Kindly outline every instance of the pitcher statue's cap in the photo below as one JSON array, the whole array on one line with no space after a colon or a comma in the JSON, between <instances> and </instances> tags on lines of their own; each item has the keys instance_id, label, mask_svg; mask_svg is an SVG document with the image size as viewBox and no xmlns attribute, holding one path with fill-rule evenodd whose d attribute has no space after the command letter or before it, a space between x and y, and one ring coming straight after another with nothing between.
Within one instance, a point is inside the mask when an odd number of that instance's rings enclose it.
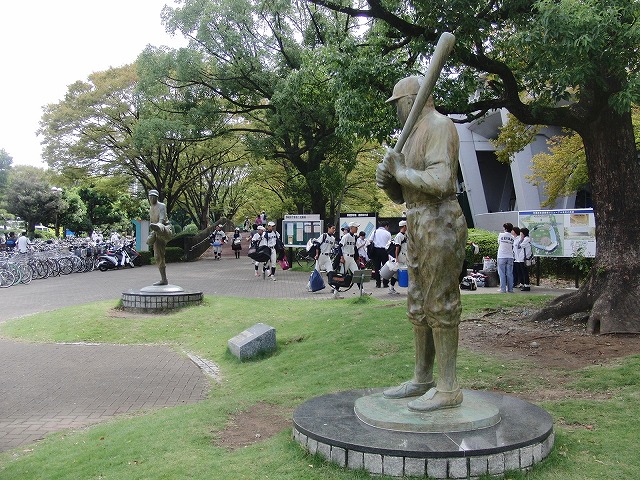
<instances>
[{"instance_id":1,"label":"pitcher statue's cap","mask_svg":"<svg viewBox=\"0 0 640 480\"><path fill-rule=\"evenodd\" d=\"M159 197L159 192L157 190L153 189L149 191L148 196L154 196Z\"/></svg>"},{"instance_id":2,"label":"pitcher statue's cap","mask_svg":"<svg viewBox=\"0 0 640 480\"><path fill-rule=\"evenodd\" d=\"M273 226L277 225L272 221L269 221L267 225L269 226Z\"/></svg>"},{"instance_id":3,"label":"pitcher statue's cap","mask_svg":"<svg viewBox=\"0 0 640 480\"><path fill-rule=\"evenodd\" d=\"M360 225L359 223L355 222L350 222L349 225L349 227L359 227Z\"/></svg>"},{"instance_id":4,"label":"pitcher statue's cap","mask_svg":"<svg viewBox=\"0 0 640 480\"><path fill-rule=\"evenodd\" d=\"M404 220L400 221L398 225L401 227L408 225L406 224L408 223Z\"/></svg>"},{"instance_id":5,"label":"pitcher statue's cap","mask_svg":"<svg viewBox=\"0 0 640 480\"><path fill-rule=\"evenodd\" d=\"M257 228L257 230L265 230L265 227L261 225L260 224Z\"/></svg>"},{"instance_id":6,"label":"pitcher statue's cap","mask_svg":"<svg viewBox=\"0 0 640 480\"><path fill-rule=\"evenodd\" d=\"M422 81L422 77L416 76L411 76L402 79L398 81L394 87L391 98L387 99L385 103L392 102L406 96L411 95L417 95L420 88Z\"/></svg>"}]
</instances>

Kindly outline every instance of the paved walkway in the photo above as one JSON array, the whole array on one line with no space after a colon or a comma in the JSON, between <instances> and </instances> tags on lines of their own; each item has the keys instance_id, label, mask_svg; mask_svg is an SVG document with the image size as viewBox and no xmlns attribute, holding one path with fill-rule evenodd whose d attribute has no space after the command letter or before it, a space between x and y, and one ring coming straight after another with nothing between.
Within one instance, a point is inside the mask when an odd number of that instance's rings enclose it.
<instances>
[{"instance_id":1,"label":"paved walkway","mask_svg":"<svg viewBox=\"0 0 640 480\"><path fill-rule=\"evenodd\" d=\"M84 344L36 344L0 339L0 451L31 443L49 432L80 427L99 422L121 413L196 402L206 397L211 384L195 363L165 346L88 345ZM148 286L160 277L154 265L116 271L81 273L35 281L30 284L0 290L0 323L29 314L54 310L62 307L109 299L118 300L123 291ZM182 286L186 290L201 291L206 295L220 295L250 298L310 298L334 301L328 289L313 293L305 291L309 273L277 270L277 282L254 276L253 265L245 255L236 260L231 252L225 249L223 260L216 261L209 257L190 263L170 264L167 269L170 283ZM385 288L377 289L370 283L368 289L375 297L390 298ZM496 288L487 288L463 294L496 293ZM347 298L360 294L355 287L342 295ZM555 292L533 287L532 293ZM402 293L394 298L406 298L406 289L397 288Z\"/></svg>"}]
</instances>

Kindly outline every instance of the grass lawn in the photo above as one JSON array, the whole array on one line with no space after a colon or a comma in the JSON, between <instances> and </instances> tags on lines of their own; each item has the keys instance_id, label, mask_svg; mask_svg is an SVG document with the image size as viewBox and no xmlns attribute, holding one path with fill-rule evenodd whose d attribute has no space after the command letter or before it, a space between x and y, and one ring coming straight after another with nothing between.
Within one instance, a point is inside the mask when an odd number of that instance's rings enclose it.
<instances>
[{"instance_id":1,"label":"grass lawn","mask_svg":"<svg viewBox=\"0 0 640 480\"><path fill-rule=\"evenodd\" d=\"M409 378L413 370L413 332L405 316L406 302L365 298L337 302L310 300L274 300L207 297L203 305L160 316L113 314L114 302L102 302L31 316L0 325L0 335L35 342L167 343L180 352L189 351L216 363L222 371L222 384L213 383L208 398L198 404L158 410L150 413L122 417L84 430L55 433L30 447L0 454L0 479L263 479L290 480L375 478L366 473L342 469L307 454L291 439L291 428L244 448L229 450L215 444L232 415L260 403L272 405L274 410L289 415L295 407L312 397L341 390L392 385ZM518 472L506 476L512 479L640 479L640 456L637 452L640 411L640 357L633 356L612 364L566 372L568 398L541 404L555 419L556 445L550 456L526 475ZM510 392L505 378L519 378L512 392L534 392L544 375L535 365L462 350L459 355L459 379L463 388L498 388ZM227 352L227 340L258 321L277 328L278 350L272 356L242 363ZM549 299L543 296L478 295L463 296L465 316L496 306L537 305ZM590 392L609 393L604 400L585 400Z\"/></svg>"}]
</instances>

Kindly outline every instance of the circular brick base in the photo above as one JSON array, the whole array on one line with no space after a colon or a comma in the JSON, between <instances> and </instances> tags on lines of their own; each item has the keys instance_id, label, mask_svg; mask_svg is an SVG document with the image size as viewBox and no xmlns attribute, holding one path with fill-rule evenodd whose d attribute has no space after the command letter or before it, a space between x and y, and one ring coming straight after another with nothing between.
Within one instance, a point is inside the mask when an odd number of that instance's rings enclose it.
<instances>
[{"instance_id":1,"label":"circular brick base","mask_svg":"<svg viewBox=\"0 0 640 480\"><path fill-rule=\"evenodd\" d=\"M189 292L182 290L173 292L169 291L137 291L131 290L122 293L122 308L125 310L140 313L158 313L163 311L172 310L192 305L196 305L201 303L203 299L203 292Z\"/></svg>"},{"instance_id":2,"label":"circular brick base","mask_svg":"<svg viewBox=\"0 0 640 480\"><path fill-rule=\"evenodd\" d=\"M528 402L510 396L489 392L474 391L473 395L497 407L500 414L500 422L490 427L463 432L422 433L398 431L374 427L359 420L353 410L357 399L380 392L382 389L366 389L335 393L311 399L297 408L293 416L293 438L311 453L321 455L331 462L350 469L364 469L373 474L381 474L398 477L405 476L426 476L441 479L460 479L477 478L484 474L501 475L510 470L527 470L547 456L553 447L554 439L552 418L546 411ZM471 391L464 390L464 395L471 395Z\"/></svg>"}]
</instances>

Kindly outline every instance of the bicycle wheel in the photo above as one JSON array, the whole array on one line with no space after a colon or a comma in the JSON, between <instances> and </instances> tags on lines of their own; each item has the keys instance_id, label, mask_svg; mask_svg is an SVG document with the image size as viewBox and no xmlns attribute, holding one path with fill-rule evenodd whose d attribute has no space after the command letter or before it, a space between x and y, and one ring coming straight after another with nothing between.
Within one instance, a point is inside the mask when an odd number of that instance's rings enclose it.
<instances>
[{"instance_id":1,"label":"bicycle wheel","mask_svg":"<svg viewBox=\"0 0 640 480\"><path fill-rule=\"evenodd\" d=\"M61 257L57 259L60 274L64 275L68 275L74 271L74 265L72 259L69 257Z\"/></svg>"},{"instance_id":2,"label":"bicycle wheel","mask_svg":"<svg viewBox=\"0 0 640 480\"><path fill-rule=\"evenodd\" d=\"M300 267L308 267L315 263L316 260L307 252L306 248L300 248L296 253L296 261Z\"/></svg>"},{"instance_id":3,"label":"bicycle wheel","mask_svg":"<svg viewBox=\"0 0 640 480\"><path fill-rule=\"evenodd\" d=\"M32 271L29 265L27 264L21 263L20 265L19 263L19 268L21 275L21 283L25 284L29 284L32 280L33 274L32 276Z\"/></svg>"},{"instance_id":4,"label":"bicycle wheel","mask_svg":"<svg viewBox=\"0 0 640 480\"><path fill-rule=\"evenodd\" d=\"M38 279L43 279L48 277L49 273L48 268L46 262L42 261L42 259L33 259L28 262L32 270L33 278Z\"/></svg>"},{"instance_id":5,"label":"bicycle wheel","mask_svg":"<svg viewBox=\"0 0 640 480\"><path fill-rule=\"evenodd\" d=\"M306 261L304 258L306 255L306 249L303 248L301 249L296 250L295 255L295 259L297 264L301 267L305 265L306 265Z\"/></svg>"},{"instance_id":6,"label":"bicycle wheel","mask_svg":"<svg viewBox=\"0 0 640 480\"><path fill-rule=\"evenodd\" d=\"M51 258L47 258L46 263L48 268L49 276L59 276L61 272L60 271L60 265L57 259Z\"/></svg>"},{"instance_id":7,"label":"bicycle wheel","mask_svg":"<svg viewBox=\"0 0 640 480\"><path fill-rule=\"evenodd\" d=\"M9 270L0 270L0 288L7 288L13 285L15 280L15 277L13 273Z\"/></svg>"}]
</instances>

